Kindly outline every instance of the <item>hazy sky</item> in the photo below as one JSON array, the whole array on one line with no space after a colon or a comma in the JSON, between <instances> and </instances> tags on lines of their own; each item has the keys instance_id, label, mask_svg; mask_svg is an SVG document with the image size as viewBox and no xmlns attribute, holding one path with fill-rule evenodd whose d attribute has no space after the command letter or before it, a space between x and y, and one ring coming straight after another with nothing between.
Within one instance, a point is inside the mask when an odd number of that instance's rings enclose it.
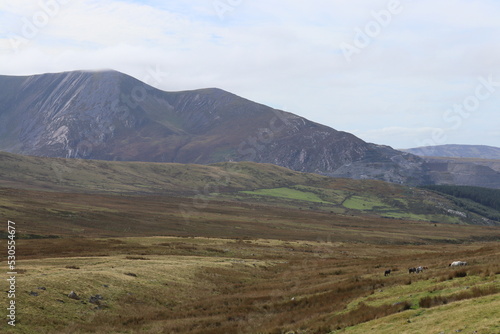
<instances>
[{"instance_id":1,"label":"hazy sky","mask_svg":"<svg viewBox=\"0 0 500 334\"><path fill-rule=\"evenodd\" d=\"M0 74L23 75L83 69L116 69L168 91L215 87L221 88L251 100L294 113L336 129L351 132L368 141L400 148L437 144L480 144L500 146L500 0L392 0L388 1L366 0L140 0L0 0Z\"/></svg>"}]
</instances>

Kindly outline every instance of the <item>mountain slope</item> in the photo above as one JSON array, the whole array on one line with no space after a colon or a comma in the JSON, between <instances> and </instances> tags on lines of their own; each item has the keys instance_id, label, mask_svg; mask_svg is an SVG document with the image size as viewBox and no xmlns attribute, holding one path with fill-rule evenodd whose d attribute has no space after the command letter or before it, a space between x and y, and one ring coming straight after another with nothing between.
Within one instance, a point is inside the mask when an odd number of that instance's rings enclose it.
<instances>
[{"instance_id":1,"label":"mountain slope","mask_svg":"<svg viewBox=\"0 0 500 334\"><path fill-rule=\"evenodd\" d=\"M274 164L298 171L353 178L370 178L399 183L420 184L429 183L422 160L414 155L394 150L389 147L367 143L351 134L335 130L295 115L255 103L219 89L205 89L181 92L163 92L119 72L108 71L104 72L72 72L24 77L0 76L0 151L39 156L112 160L188 163L207 164L225 161L251 161Z\"/></svg>"},{"instance_id":2,"label":"mountain slope","mask_svg":"<svg viewBox=\"0 0 500 334\"><path fill-rule=\"evenodd\" d=\"M189 165L165 163L127 162L32 157L0 152L0 186L7 194L11 188L26 192L18 196L30 197L30 192L51 192L41 197L59 197L61 201L68 196L85 197L116 196L120 201L129 196L141 196L140 202L158 202L158 197L169 197L168 201L172 203L193 198L191 202L187 200L187 211L178 207L177 214L182 213L183 218L194 216L204 218L207 213L204 209L204 203L225 202L215 212L225 211L226 207L233 208L261 206L267 209L279 208L289 214L288 210L294 210L296 215L308 217L302 208L325 214L335 214L330 219L344 219L348 217L364 219L383 218L458 224L499 225L496 216L486 220L484 215L470 213L446 197L430 191L373 180L351 180L298 172L271 164L260 164L252 162L225 162L207 166L193 164ZM43 212L48 204L32 205L34 201L28 201L31 208L22 211L34 210L38 206ZM0 204L0 214L11 217L19 207L12 212L3 212ZM131 211L144 210L135 204L129 204Z\"/></svg>"},{"instance_id":3,"label":"mountain slope","mask_svg":"<svg viewBox=\"0 0 500 334\"><path fill-rule=\"evenodd\" d=\"M489 146L483 145L439 145L433 146L414 148L401 150L402 151L410 153L421 156L434 157L447 157L468 158L491 159L500 159L500 148L496 147Z\"/></svg>"},{"instance_id":4,"label":"mountain slope","mask_svg":"<svg viewBox=\"0 0 500 334\"><path fill-rule=\"evenodd\" d=\"M433 183L439 185L452 185L475 186L500 189L500 160L488 160L473 158L450 158L426 157L425 160L429 175Z\"/></svg>"},{"instance_id":5,"label":"mountain slope","mask_svg":"<svg viewBox=\"0 0 500 334\"><path fill-rule=\"evenodd\" d=\"M0 187L7 187L19 189L46 190L61 192L96 193L127 194L146 194L193 195L199 189L203 189L207 185L217 185L220 192L256 189L270 187L281 187L298 184L320 184L332 180L325 176L301 173L271 164L259 164L251 162L231 163L221 163L208 166L193 164L126 162L52 158L25 156L15 154L0 152Z\"/></svg>"}]
</instances>

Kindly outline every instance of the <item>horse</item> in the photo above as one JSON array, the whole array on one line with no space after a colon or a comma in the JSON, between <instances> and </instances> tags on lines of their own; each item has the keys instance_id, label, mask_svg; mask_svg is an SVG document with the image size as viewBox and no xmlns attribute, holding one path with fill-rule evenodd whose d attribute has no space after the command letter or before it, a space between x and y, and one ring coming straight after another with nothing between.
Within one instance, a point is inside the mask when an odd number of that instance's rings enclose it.
<instances>
[{"instance_id":1,"label":"horse","mask_svg":"<svg viewBox=\"0 0 500 334\"><path fill-rule=\"evenodd\" d=\"M385 269L384 276L386 276L390 275L391 271L390 269L386 270Z\"/></svg>"},{"instance_id":2,"label":"horse","mask_svg":"<svg viewBox=\"0 0 500 334\"><path fill-rule=\"evenodd\" d=\"M418 270L414 267L407 269L409 270L409 274L416 273L416 270Z\"/></svg>"},{"instance_id":3,"label":"horse","mask_svg":"<svg viewBox=\"0 0 500 334\"><path fill-rule=\"evenodd\" d=\"M424 269L424 267L420 266L416 268L416 272L417 274L423 271Z\"/></svg>"},{"instance_id":4,"label":"horse","mask_svg":"<svg viewBox=\"0 0 500 334\"><path fill-rule=\"evenodd\" d=\"M459 266L465 266L469 263L462 261L455 261L449 264L450 267Z\"/></svg>"}]
</instances>

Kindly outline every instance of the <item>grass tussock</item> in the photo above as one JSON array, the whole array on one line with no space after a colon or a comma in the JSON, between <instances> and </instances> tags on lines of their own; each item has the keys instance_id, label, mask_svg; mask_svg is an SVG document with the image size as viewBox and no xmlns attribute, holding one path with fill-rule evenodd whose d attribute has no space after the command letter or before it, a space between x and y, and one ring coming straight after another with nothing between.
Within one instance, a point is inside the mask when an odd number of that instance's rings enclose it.
<instances>
[{"instance_id":1,"label":"grass tussock","mask_svg":"<svg viewBox=\"0 0 500 334\"><path fill-rule=\"evenodd\" d=\"M72 265L68 265L64 267L67 269L73 269L77 270L81 268L78 266Z\"/></svg>"},{"instance_id":2,"label":"grass tussock","mask_svg":"<svg viewBox=\"0 0 500 334\"><path fill-rule=\"evenodd\" d=\"M149 260L148 258L141 256L126 256L125 258L129 260Z\"/></svg>"},{"instance_id":3,"label":"grass tussock","mask_svg":"<svg viewBox=\"0 0 500 334\"><path fill-rule=\"evenodd\" d=\"M434 296L436 297L427 296L420 299L419 304L420 307L427 308L443 305L453 302L469 299L476 298L496 294L500 292L500 288L494 286L490 286L485 288L475 287L459 293L451 295L445 296Z\"/></svg>"},{"instance_id":4,"label":"grass tussock","mask_svg":"<svg viewBox=\"0 0 500 334\"><path fill-rule=\"evenodd\" d=\"M337 329L339 329L352 326L372 320L384 317L410 309L412 305L409 301L398 302L398 303L382 305L378 306L371 306L364 303L361 303L358 308L347 313L334 318L334 322L336 323Z\"/></svg>"}]
</instances>

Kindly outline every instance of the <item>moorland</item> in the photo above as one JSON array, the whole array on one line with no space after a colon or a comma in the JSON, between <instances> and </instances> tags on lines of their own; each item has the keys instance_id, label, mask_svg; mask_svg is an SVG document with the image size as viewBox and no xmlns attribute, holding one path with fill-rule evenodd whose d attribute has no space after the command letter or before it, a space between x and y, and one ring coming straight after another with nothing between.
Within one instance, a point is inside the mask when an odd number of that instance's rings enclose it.
<instances>
[{"instance_id":1,"label":"moorland","mask_svg":"<svg viewBox=\"0 0 500 334\"><path fill-rule=\"evenodd\" d=\"M493 207L432 189L403 186L380 181L340 179L301 173L272 165L252 163L220 163L209 166L130 162L112 162L31 157L0 153L0 214L3 220L16 221L17 291L17 323L14 329L2 323L2 332L11 333L405 333L495 333L500 331L500 265L500 230ZM417 265L429 268L418 274L409 274L408 269ZM465 267L449 267L450 262L459 260L468 262ZM5 225L0 247L6 250L7 238Z\"/></svg>"}]
</instances>

